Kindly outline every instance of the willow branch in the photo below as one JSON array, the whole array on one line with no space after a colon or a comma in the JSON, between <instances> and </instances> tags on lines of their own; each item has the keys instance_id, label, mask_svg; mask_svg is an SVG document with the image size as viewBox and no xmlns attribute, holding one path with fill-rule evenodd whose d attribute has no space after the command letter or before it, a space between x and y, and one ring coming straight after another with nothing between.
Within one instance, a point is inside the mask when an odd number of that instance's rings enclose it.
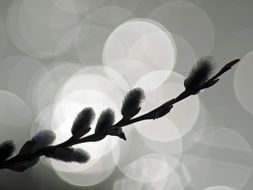
<instances>
[{"instance_id":1,"label":"willow branch","mask_svg":"<svg viewBox=\"0 0 253 190\"><path fill-rule=\"evenodd\" d=\"M112 130L116 129L123 128L132 124L146 120L158 119L168 114L174 105L179 102L189 97L190 96L198 94L202 90L209 88L216 84L219 80L219 77L232 68L236 63L241 60L237 59L226 64L219 72L209 79L198 86L190 89L186 89L176 97L166 102L154 109L142 115L133 118L127 119L123 117L123 118L113 125L111 127ZM16 155L0 163L0 169L11 169L11 165L12 166L19 162L24 161L31 160L43 156L47 157L53 153L57 148L66 148L75 145L83 143L94 142L102 140L109 135L107 134L94 133L90 135L79 138L74 138L72 137L65 141L59 144L47 146L43 148L32 153L24 154L19 153Z\"/></svg>"}]
</instances>

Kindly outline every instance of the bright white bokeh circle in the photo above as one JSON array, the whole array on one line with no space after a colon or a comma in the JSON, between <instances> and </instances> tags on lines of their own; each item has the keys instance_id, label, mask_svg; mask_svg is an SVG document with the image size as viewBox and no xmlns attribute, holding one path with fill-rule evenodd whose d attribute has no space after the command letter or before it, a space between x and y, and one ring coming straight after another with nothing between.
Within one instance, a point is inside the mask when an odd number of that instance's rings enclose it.
<instances>
[{"instance_id":1,"label":"bright white bokeh circle","mask_svg":"<svg viewBox=\"0 0 253 190\"><path fill-rule=\"evenodd\" d=\"M67 79L63 77L56 81L56 86L61 85L56 95L54 104L48 107L39 114L34 125L32 134L35 134L38 130L45 129L50 129L56 132L56 139L55 143L59 143L68 139L71 135L71 126L77 114L85 107L92 107L96 113L96 117L91 126L92 130L86 135L88 135L94 132L95 126L100 113L107 108L113 109L115 113L115 121L118 121L121 117L118 106L121 101L122 103L122 96L120 92L105 76L104 68L98 66L86 68L73 73ZM112 150L116 156L119 152L114 150L120 140L119 138L109 136L98 142L93 142L75 145L74 147L82 148L90 154L91 159L86 164L66 163L50 159L45 162L44 163L55 170L59 177L68 183L79 186L87 186L94 185L101 182L111 175L116 166L117 159L112 159ZM53 70L56 75L58 70ZM59 78L54 75L53 77ZM65 67L63 67L64 72Z\"/></svg>"},{"instance_id":2,"label":"bright white bokeh circle","mask_svg":"<svg viewBox=\"0 0 253 190\"><path fill-rule=\"evenodd\" d=\"M171 71L174 66L176 58L176 50L175 46L174 41L171 34L164 27L157 23L151 20L141 19L134 19L126 22L117 27L111 34L108 38L105 44L103 52L103 64L111 68L117 72L126 80L130 87L133 87L138 80L144 75L154 71L161 71L159 70ZM167 72L167 78L171 72Z\"/></svg>"},{"instance_id":3,"label":"bright white bokeh circle","mask_svg":"<svg viewBox=\"0 0 253 190\"><path fill-rule=\"evenodd\" d=\"M89 186L94 185L101 182L111 175L116 166L115 164L116 160L112 158L111 151L114 151L114 155L118 153L112 149L114 149L120 139L112 137L108 137L103 140L98 142L85 143L73 146L76 148L81 148L88 152L91 158L88 162L83 164L73 163L67 163L59 161L52 159L47 159L42 162L54 170L59 177L68 183L79 186ZM71 135L71 125L76 115L84 106L85 102L81 102L81 98L84 98L91 105L86 105L88 106L92 105L96 113L99 113L108 106L100 104L97 98L109 105L110 101L112 103L106 95L100 92L96 92L95 90L86 90L81 91L79 90L70 95L58 102L54 106L50 106L41 112L38 116L35 123L33 128L32 135L43 129L51 129L56 133L56 140L54 144L60 143L68 139ZM65 121L63 118L61 123L56 120L55 116L57 111L57 116L60 114L59 112L64 113L66 118ZM94 126L96 122L92 123L92 132L94 132ZM117 108L110 105L111 108L115 109ZM62 110L58 108L61 106ZM52 128L52 126L58 126L56 127ZM118 117L116 114L116 120Z\"/></svg>"},{"instance_id":4,"label":"bright white bokeh circle","mask_svg":"<svg viewBox=\"0 0 253 190\"><path fill-rule=\"evenodd\" d=\"M111 156L111 152L118 143L119 138L108 137L103 140L98 142L93 142L76 145L74 147L82 148L90 154L91 159L87 163L80 165L74 163L72 164L59 162L52 160L51 163L53 167L57 172L61 179L71 184L81 186L88 186L93 185L99 183L108 177L113 171L116 166ZM115 120L118 120L120 118L119 113L117 106L110 97L103 93L99 91L92 89L80 89L73 92L61 99L55 107L53 116L54 122L53 120L54 126L53 127L58 137L55 142L61 142L67 139L71 135L70 131L70 127L76 115L85 107L92 107L96 114L96 118L93 124L91 125L92 129L87 135L93 133L97 119L100 113L105 109L109 107L115 110ZM63 125L59 124L63 123Z\"/></svg>"}]
</instances>

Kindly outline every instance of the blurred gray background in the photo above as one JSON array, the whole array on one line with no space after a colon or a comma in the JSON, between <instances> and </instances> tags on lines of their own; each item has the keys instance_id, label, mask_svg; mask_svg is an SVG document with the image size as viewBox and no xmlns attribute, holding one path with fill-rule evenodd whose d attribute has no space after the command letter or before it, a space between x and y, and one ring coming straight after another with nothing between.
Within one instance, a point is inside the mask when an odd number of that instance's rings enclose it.
<instances>
[{"instance_id":1,"label":"blurred gray background","mask_svg":"<svg viewBox=\"0 0 253 190\"><path fill-rule=\"evenodd\" d=\"M177 146L171 145L161 142L151 142L153 148L148 147L146 153L161 153L170 154L166 147L171 148L176 152L171 155L180 161L180 166L177 172L177 178L171 174L167 176L159 182L149 183L128 178L121 169L114 168L105 179L91 185L76 186L61 179L53 169L41 162L35 167L23 173L17 173L5 170L0 171L0 189L95 189L99 190L112 189L116 190L139 189L162 189L231 190L235 189L249 190L253 189L253 178L252 174L253 160L253 131L252 127L253 119L253 90L252 86L253 56L253 0L193 0L185 1L151 0L48 0L23 1L1 0L0 5L0 114L0 140L13 139L18 148L28 139L33 131L35 119L44 108L53 103L60 87L77 71L95 65L104 66L103 51L104 45L110 34L121 24L133 18L151 19L165 27L172 35L177 51L176 65L174 71L186 76L193 63L203 55L213 55L219 68L230 60L238 58L242 59L238 66L225 74L217 85L199 95L199 112L193 127L181 140L183 144L183 150L177 152ZM120 148L130 155L134 155L141 151L147 140L138 130L129 131L129 138L125 146L120 144ZM184 107L180 117L182 121L189 114L194 111L189 107ZM151 102L158 107L159 101L155 101L159 95L150 93L154 98ZM119 88L119 93L122 99L127 90ZM131 73L126 76L126 81L130 83L131 76L138 76ZM188 172L180 173L181 164ZM166 68L166 64L161 66L158 64L157 70ZM145 170L141 172L135 171L138 176L150 170ZM103 174L97 173L93 179L100 178ZM93 74L100 74L105 72L92 70ZM115 100L116 104L120 104L121 100ZM162 147L160 150L153 147ZM49 75L54 77L51 81ZM118 70L116 65L113 69Z\"/></svg>"}]
</instances>

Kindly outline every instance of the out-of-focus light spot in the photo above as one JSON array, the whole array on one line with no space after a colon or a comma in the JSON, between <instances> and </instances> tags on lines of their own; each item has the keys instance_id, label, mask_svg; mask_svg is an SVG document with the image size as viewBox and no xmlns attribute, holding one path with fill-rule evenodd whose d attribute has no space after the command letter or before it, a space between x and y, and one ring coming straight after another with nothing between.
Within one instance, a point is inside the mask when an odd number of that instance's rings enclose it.
<instances>
[{"instance_id":1,"label":"out-of-focus light spot","mask_svg":"<svg viewBox=\"0 0 253 190\"><path fill-rule=\"evenodd\" d=\"M249 113L253 114L253 100L252 102L253 92L251 86L251 82L253 81L253 77L252 73L253 67L252 60L253 62L253 51L252 51L246 55L240 62L241 63L237 65L234 80L234 87L237 99L244 109L248 111Z\"/></svg>"},{"instance_id":2,"label":"out-of-focus light spot","mask_svg":"<svg viewBox=\"0 0 253 190\"><path fill-rule=\"evenodd\" d=\"M53 1L49 0L42 1L34 0L28 0L24 1L14 1L11 5L8 10L7 17L7 25L10 36L15 45L22 51L27 54L32 56L41 57L47 57L59 55L67 50L72 46L76 39L77 35L79 31L78 29L79 19L78 14L76 14L64 11L56 6L54 5Z\"/></svg>"},{"instance_id":3,"label":"out-of-focus light spot","mask_svg":"<svg viewBox=\"0 0 253 190\"><path fill-rule=\"evenodd\" d=\"M174 65L176 57L176 51L174 41L171 34L159 24L154 22L151 20L141 20L135 19L126 22L117 27L111 34L107 40L104 47L103 56L103 63L117 72L126 80L131 87L135 85L136 83L142 76L151 72L164 70L166 71L171 71ZM165 80L163 76L161 80ZM168 76L170 72L167 72Z\"/></svg>"},{"instance_id":4,"label":"out-of-focus light spot","mask_svg":"<svg viewBox=\"0 0 253 190\"><path fill-rule=\"evenodd\" d=\"M114 110L115 116L115 121L118 121L121 117L120 112L117 106L113 100L107 95L102 92L95 90L85 89L87 90L77 90L67 95L56 104L55 107L53 116L54 124L52 127L55 130L60 130L62 127L70 132L70 128L76 116L83 108L88 107L92 107L96 114L96 118L91 126L92 129L88 134L94 133L96 123L98 119L100 113L105 109L110 108ZM82 146L90 151L92 158L98 158L111 151L118 139L116 138L107 138L105 140L93 143L86 143ZM111 148L104 146L109 143L111 146ZM63 127L62 123L66 123Z\"/></svg>"},{"instance_id":5,"label":"out-of-focus light spot","mask_svg":"<svg viewBox=\"0 0 253 190\"><path fill-rule=\"evenodd\" d=\"M115 121L118 121L121 117L117 102L118 103L120 101L121 97L120 93L117 90L110 82L110 81L99 74L102 71L100 67L95 67L82 71L81 71L72 76L63 86L61 90L58 92L57 99L58 100L54 110L54 126L51 126L55 129L58 129L63 121L70 126L72 125L73 121L76 116L83 108L88 107L92 107L96 114L96 119L92 125L93 131L92 129L90 133L94 132L95 125L100 113L107 108L111 108L115 113ZM92 74L92 71L97 74ZM98 145L101 142L97 142ZM110 149L106 150L110 152ZM94 153L94 157L96 156Z\"/></svg>"},{"instance_id":6,"label":"out-of-focus light spot","mask_svg":"<svg viewBox=\"0 0 253 190\"><path fill-rule=\"evenodd\" d=\"M170 30L170 31L179 35L187 41L193 48L196 53L197 57L198 57L211 53L214 43L214 31L211 20L205 12L197 6L189 2L183 1L170 1L162 4L153 10L150 14L150 18L160 23Z\"/></svg>"},{"instance_id":7,"label":"out-of-focus light spot","mask_svg":"<svg viewBox=\"0 0 253 190\"><path fill-rule=\"evenodd\" d=\"M105 70L101 67L90 67L75 73L67 80L64 79L62 86L57 93L55 100L55 103L44 111L40 113L33 128L33 134L37 131L45 128L49 128L56 132L57 138L55 142L56 144L64 141L71 137L71 127L76 116L84 107L92 107L96 113L96 117L91 126L92 130L86 135L88 135L94 132L96 123L100 113L105 109L110 108L114 110L115 114L115 121L118 121L121 117L118 105L122 101L122 97L118 89L105 77ZM118 157L119 152L114 150L117 146L119 138L109 136L101 141L80 144L73 146L81 148L88 152L92 158L85 164L69 163L65 163L51 159L47 159L45 163L54 169L60 178L68 183L79 186L88 186L97 184L104 180L109 176L110 176L116 166L117 159L112 159L112 151L114 152L114 156Z\"/></svg>"},{"instance_id":8,"label":"out-of-focus light spot","mask_svg":"<svg viewBox=\"0 0 253 190\"><path fill-rule=\"evenodd\" d=\"M8 40L8 38L6 30L5 24L2 18L0 16L0 57L2 57L5 53L7 48L8 42L7 38Z\"/></svg>"},{"instance_id":9,"label":"out-of-focus light spot","mask_svg":"<svg viewBox=\"0 0 253 190\"><path fill-rule=\"evenodd\" d=\"M102 110L110 107L118 113L119 113L116 106L109 97L99 91L91 90L78 90L60 100L54 106L50 107L40 114L36 120L36 124L33 129L33 134L43 129L52 129L56 134L56 140L54 144L61 143L71 137L71 128L73 121L78 113L85 107L93 107L97 117L91 126L92 128L90 134L94 131L95 125L98 117ZM85 143L76 145L73 147L81 148L88 152L91 158L88 162L83 164L73 163L67 163L47 158L45 164L53 168L60 177L63 180L71 184L81 186L90 186L99 183L108 177L112 172L116 166L113 159L111 157L111 152L117 144L119 139L111 137L108 137L103 140L98 142ZM120 116L116 113L116 121ZM80 180L82 176L84 180ZM117 155L117 152L113 153Z\"/></svg>"},{"instance_id":10,"label":"out-of-focus light spot","mask_svg":"<svg viewBox=\"0 0 253 190\"><path fill-rule=\"evenodd\" d=\"M62 122L67 122L71 125L73 121L76 116L83 108L88 107L92 107L96 113L96 117L98 118L100 113L104 110L108 108L111 108L115 113L115 121L118 121L121 117L118 106L114 102L109 96L101 92L100 91L87 89L88 90L77 90L74 92L68 95L55 104L54 118L56 123L59 125L53 126L53 128L57 129ZM94 126L96 122L94 122L92 126Z\"/></svg>"},{"instance_id":11,"label":"out-of-focus light spot","mask_svg":"<svg viewBox=\"0 0 253 190\"><path fill-rule=\"evenodd\" d=\"M0 91L0 121L4 123L13 127L15 127L28 126L32 124L32 114L28 106L27 105L20 97L13 93L7 91L1 90Z\"/></svg>"},{"instance_id":12,"label":"out-of-focus light spot","mask_svg":"<svg viewBox=\"0 0 253 190\"><path fill-rule=\"evenodd\" d=\"M77 90L95 90L104 93L113 100L116 105L120 106L122 103L122 95L118 88L107 78L106 77L106 72L104 68L100 66L94 66L92 67L88 67L75 73L71 78L69 78L58 92L57 99L59 99L63 98L69 94L74 92ZM99 101L100 104L106 104L106 102Z\"/></svg>"}]
</instances>

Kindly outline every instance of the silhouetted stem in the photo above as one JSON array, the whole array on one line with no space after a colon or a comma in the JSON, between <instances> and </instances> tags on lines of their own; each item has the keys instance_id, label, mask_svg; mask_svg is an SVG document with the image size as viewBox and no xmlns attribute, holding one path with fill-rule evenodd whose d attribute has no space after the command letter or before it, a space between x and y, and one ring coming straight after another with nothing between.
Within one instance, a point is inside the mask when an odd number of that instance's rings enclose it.
<instances>
[{"instance_id":1,"label":"silhouetted stem","mask_svg":"<svg viewBox=\"0 0 253 190\"><path fill-rule=\"evenodd\" d=\"M112 128L115 128L124 127L141 121L153 119L157 119L169 113L172 106L181 101L189 97L189 96L198 94L201 90L208 88L212 86L218 82L220 76L229 70L234 65L241 60L237 59L230 62L223 67L219 72L204 83L197 89L193 91L189 91L185 90L175 98L172 99L168 101L156 108L142 115L128 120L122 119L112 126ZM102 140L106 137L106 135L96 134L96 133L84 137L80 139L70 138L64 142L61 143L57 145L54 145L48 146L33 153L28 154L24 155L17 154L17 155L1 163L0 166L1 169L10 167L12 165L18 162L25 160L29 160L37 157L50 155L55 149L61 147L61 148L70 147L74 145L83 143L94 142Z\"/></svg>"}]
</instances>

